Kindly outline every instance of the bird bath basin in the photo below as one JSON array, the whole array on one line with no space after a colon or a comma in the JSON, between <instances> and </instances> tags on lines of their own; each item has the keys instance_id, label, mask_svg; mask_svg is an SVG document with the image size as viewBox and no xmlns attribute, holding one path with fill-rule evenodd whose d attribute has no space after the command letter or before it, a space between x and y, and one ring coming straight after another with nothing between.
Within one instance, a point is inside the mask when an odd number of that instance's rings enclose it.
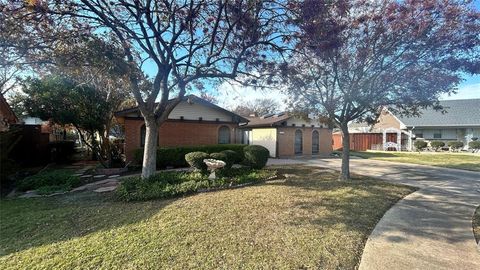
<instances>
[{"instance_id":1,"label":"bird bath basin","mask_svg":"<svg viewBox=\"0 0 480 270\"><path fill-rule=\"evenodd\" d=\"M209 179L216 179L215 170L222 168L227 164L223 161L214 159L204 159L203 161L211 172L208 178Z\"/></svg>"}]
</instances>

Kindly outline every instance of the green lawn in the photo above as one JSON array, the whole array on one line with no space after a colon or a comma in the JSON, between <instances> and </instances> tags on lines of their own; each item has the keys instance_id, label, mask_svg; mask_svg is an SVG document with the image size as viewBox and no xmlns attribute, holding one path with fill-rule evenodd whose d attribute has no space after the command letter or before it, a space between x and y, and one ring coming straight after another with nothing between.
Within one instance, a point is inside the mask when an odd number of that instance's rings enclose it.
<instances>
[{"instance_id":1,"label":"green lawn","mask_svg":"<svg viewBox=\"0 0 480 270\"><path fill-rule=\"evenodd\" d=\"M353 269L358 265L367 237L387 209L401 198L412 192L414 188L361 178L348 181L337 181L337 173L316 168L304 167L277 168L280 172L295 175L285 180L242 188L199 194L174 200L163 200L133 203L119 202L108 196L89 193L46 198L1 200L0 225L0 264L3 269L70 269L74 268L97 269L177 269L196 268L251 269L255 268L284 269L316 268L325 269Z\"/></svg>"},{"instance_id":2,"label":"green lawn","mask_svg":"<svg viewBox=\"0 0 480 270\"><path fill-rule=\"evenodd\" d=\"M480 243L480 205L476 210L475 214L474 214L472 222L473 222L473 228L475 237L478 243L479 241Z\"/></svg>"},{"instance_id":3,"label":"green lawn","mask_svg":"<svg viewBox=\"0 0 480 270\"><path fill-rule=\"evenodd\" d=\"M352 155L364 158L380 160L419 164L467 170L476 171L480 171L480 155L456 153L440 153L420 152L422 153L414 152L379 152L370 151L366 152L351 152Z\"/></svg>"}]
</instances>

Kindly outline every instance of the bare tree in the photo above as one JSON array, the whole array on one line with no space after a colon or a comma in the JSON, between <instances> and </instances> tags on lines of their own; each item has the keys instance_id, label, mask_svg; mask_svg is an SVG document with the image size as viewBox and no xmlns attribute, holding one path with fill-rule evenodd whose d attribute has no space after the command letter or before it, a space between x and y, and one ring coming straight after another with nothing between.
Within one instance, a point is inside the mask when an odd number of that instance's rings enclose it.
<instances>
[{"instance_id":1,"label":"bare tree","mask_svg":"<svg viewBox=\"0 0 480 270\"><path fill-rule=\"evenodd\" d=\"M149 61L156 68L152 87L147 95L142 95L138 83L139 78L135 75L130 77L133 92L145 121L146 133L143 161L142 177L149 177L155 170L157 136L159 127L167 118L171 111L181 100L193 82L209 79L233 79L239 74L251 74L250 69L261 66L260 54L266 54L268 49L280 49L278 45L282 38L280 31L284 20L282 6L274 1L206 1L193 0L185 1L153 1L149 0L139 1L93 1L81 0L79 4L72 2L72 12L65 10L58 12L62 16L69 14L91 25L96 24L114 34L124 48L124 55L131 64L141 66L145 61Z\"/></svg>"},{"instance_id":2,"label":"bare tree","mask_svg":"<svg viewBox=\"0 0 480 270\"><path fill-rule=\"evenodd\" d=\"M271 114L279 111L279 107L280 107L279 103L273 99L267 98L259 98L261 99L256 99L252 101L247 102L241 105L236 106L233 110L236 113L243 116L249 116L253 114L260 115L258 116L269 114Z\"/></svg>"},{"instance_id":3,"label":"bare tree","mask_svg":"<svg viewBox=\"0 0 480 270\"><path fill-rule=\"evenodd\" d=\"M380 107L386 106L401 113L413 115L418 114L419 108L438 105L438 97L443 93L452 93L460 81L462 72L480 73L480 61L480 25L479 14L468 2L431 0L421 1L403 1L385 0L379 1L343 0L328 2L307 0L296 6L298 27L300 39L295 56L282 66L280 71L290 86L287 91L292 97L292 106L305 108L319 115L327 118L343 132L342 179L350 179L349 162L349 139L348 122L359 119L374 120Z\"/></svg>"},{"instance_id":4,"label":"bare tree","mask_svg":"<svg viewBox=\"0 0 480 270\"><path fill-rule=\"evenodd\" d=\"M281 51L280 45L285 36L282 32L287 28L281 25L285 22L285 11L281 3L272 0L254 1L245 0L229 1L190 0L182 1L169 0L157 1L147 0L113 1L99 0L95 1L81 0L79 1L60 1L44 4L40 1L31 7L32 12L48 14L48 19L55 25L62 27L62 23L89 30L105 31L113 35L122 46L124 56L130 65L141 69L146 62L154 68L148 73L154 73L152 86L146 93L141 91L139 75L132 74L129 78L133 93L146 123L146 134L142 173L142 177L148 177L155 172L157 136L159 127L167 118L172 109L181 101L187 91L205 80L235 79L239 74L246 75L259 74L252 71L264 66L268 55L274 51Z\"/></svg>"}]
</instances>

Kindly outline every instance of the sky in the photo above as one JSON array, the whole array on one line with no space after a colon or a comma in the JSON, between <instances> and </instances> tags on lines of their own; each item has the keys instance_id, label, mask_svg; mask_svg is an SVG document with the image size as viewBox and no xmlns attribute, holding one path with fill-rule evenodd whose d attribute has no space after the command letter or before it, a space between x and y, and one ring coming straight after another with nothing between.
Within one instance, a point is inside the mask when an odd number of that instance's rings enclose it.
<instances>
[{"instance_id":1,"label":"sky","mask_svg":"<svg viewBox=\"0 0 480 270\"><path fill-rule=\"evenodd\" d=\"M449 95L444 95L439 98L443 100L460 99L465 99L480 98L480 75L470 76L466 75L465 77L464 75L464 80L458 87L458 93L453 95L447 96Z\"/></svg>"}]
</instances>

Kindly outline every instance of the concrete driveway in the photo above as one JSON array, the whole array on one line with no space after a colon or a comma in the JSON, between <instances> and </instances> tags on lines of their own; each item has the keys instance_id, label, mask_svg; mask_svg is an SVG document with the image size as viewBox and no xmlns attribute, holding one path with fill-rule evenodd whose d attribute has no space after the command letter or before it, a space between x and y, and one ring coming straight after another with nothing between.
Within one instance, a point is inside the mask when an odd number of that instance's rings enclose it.
<instances>
[{"instance_id":1,"label":"concrete driveway","mask_svg":"<svg viewBox=\"0 0 480 270\"><path fill-rule=\"evenodd\" d=\"M366 243L359 268L360 270L375 269L480 269L480 249L475 242L472 226L472 217L476 208L480 203L480 173L427 166L361 159L352 159L351 164L351 172L381 179L385 181L418 187L419 190L409 195L392 207L383 217L376 226ZM312 159L304 160L305 164L340 169L340 159Z\"/></svg>"}]
</instances>

